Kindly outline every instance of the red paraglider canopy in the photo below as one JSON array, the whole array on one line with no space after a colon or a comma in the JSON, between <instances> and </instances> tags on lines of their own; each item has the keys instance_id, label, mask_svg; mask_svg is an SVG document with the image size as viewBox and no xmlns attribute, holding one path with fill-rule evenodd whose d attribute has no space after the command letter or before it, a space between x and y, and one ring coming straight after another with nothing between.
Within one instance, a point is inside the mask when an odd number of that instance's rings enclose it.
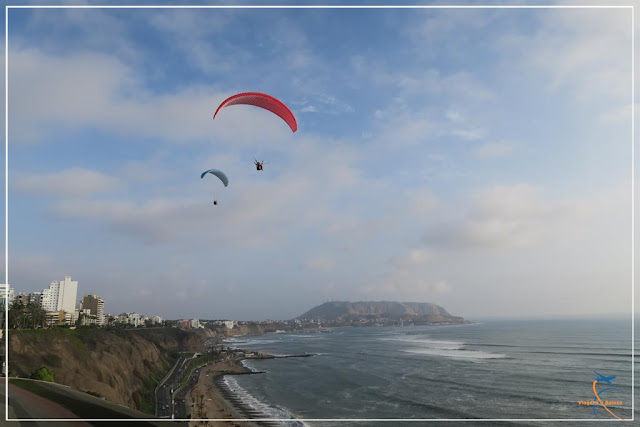
<instances>
[{"instance_id":1,"label":"red paraglider canopy","mask_svg":"<svg viewBox=\"0 0 640 427\"><path fill-rule=\"evenodd\" d=\"M297 123L295 117L288 107L281 101L267 94L256 92L247 92L234 95L222 102L213 115L214 120L220 109L228 106L241 104L257 106L272 112L280 117L286 122L293 132L297 132Z\"/></svg>"}]
</instances>

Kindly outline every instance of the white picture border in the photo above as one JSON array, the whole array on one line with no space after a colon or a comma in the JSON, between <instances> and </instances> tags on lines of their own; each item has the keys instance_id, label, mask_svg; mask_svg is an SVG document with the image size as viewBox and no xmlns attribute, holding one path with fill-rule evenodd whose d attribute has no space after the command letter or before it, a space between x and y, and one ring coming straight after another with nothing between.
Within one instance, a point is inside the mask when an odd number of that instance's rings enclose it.
<instances>
[{"instance_id":1,"label":"white picture border","mask_svg":"<svg viewBox=\"0 0 640 427\"><path fill-rule=\"evenodd\" d=\"M162 5L156 6L148 5L8 5L5 8L5 284L8 293L9 281L8 262L8 177L9 105L8 101L9 81L9 9L75 9L79 8L100 9L304 9L328 8L333 9L629 9L631 13L631 59L632 63L631 84L631 200L632 217L631 226L632 245L631 258L632 275L631 280L631 330L632 363L631 370L632 385L631 402L631 417L623 420L634 421L635 409L634 387L635 383L634 363L635 359L635 304L634 282L635 274L634 268L635 248L634 236L635 232L634 211L635 141L634 81L635 73L634 37L634 5L458 5L324 5ZM539 421L544 422L578 421L585 422L620 421L616 419L573 419L565 418L559 419L541 418L478 419L474 418L452 419L439 419L435 418L423 419L343 419L324 418L302 419L246 418L226 419L171 419L159 418L139 419L135 418L117 419L82 419L78 418L64 419L33 419L9 418L9 381L8 372L9 368L8 345L8 301L5 307L6 326L5 331L5 359L7 374L5 385L5 421L86 421L157 422L244 421L248 422L273 421L330 422L351 422L355 421L378 422L450 422L454 421L495 422Z\"/></svg>"}]
</instances>

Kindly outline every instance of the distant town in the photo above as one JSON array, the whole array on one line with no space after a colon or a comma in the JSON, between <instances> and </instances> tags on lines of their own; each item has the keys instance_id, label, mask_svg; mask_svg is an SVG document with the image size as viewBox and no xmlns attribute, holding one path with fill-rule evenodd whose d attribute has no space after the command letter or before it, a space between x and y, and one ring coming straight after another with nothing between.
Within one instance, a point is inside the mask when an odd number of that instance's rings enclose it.
<instances>
[{"instance_id":1,"label":"distant town","mask_svg":"<svg viewBox=\"0 0 640 427\"><path fill-rule=\"evenodd\" d=\"M25 327L33 328L35 322L35 327L73 326L112 326L117 324L135 326L164 326L164 319L159 316L149 316L134 312L115 315L105 312L105 300L99 296L92 294L85 294L82 299L77 299L78 291L78 282L67 275L64 280L51 282L50 286L41 291L28 293L21 292L16 295L14 289L8 285L0 285L0 292L2 292L2 316L4 316L4 304L8 304L9 308L26 307L40 308L44 312L37 319L33 319L33 313L25 312L23 318L9 319L9 326L18 328ZM197 319L183 321L191 327L199 327Z\"/></svg>"},{"instance_id":2,"label":"distant town","mask_svg":"<svg viewBox=\"0 0 640 427\"><path fill-rule=\"evenodd\" d=\"M105 312L105 300L100 296L93 294L85 294L82 299L77 299L78 291L78 282L67 275L62 281L52 281L48 288L38 291L29 293L21 292L16 295L14 288L9 285L0 284L0 317L4 329L4 319L6 304L11 309L24 311L13 318L8 318L9 328L27 329L62 327L156 327L204 328L206 324L213 326L221 326L231 329L235 326L249 324L270 324L279 322L268 320L259 322L228 320L211 320L202 322L198 319L165 320L160 316L155 315L151 316L135 312L113 314ZM36 310L27 310L28 306Z\"/></svg>"}]
</instances>

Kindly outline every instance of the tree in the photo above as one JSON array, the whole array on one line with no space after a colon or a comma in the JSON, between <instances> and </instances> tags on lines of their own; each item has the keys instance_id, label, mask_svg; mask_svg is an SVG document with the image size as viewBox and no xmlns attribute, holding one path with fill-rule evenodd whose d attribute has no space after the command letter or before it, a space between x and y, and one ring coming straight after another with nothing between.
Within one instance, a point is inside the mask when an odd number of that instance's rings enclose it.
<instances>
[{"instance_id":1,"label":"tree","mask_svg":"<svg viewBox=\"0 0 640 427\"><path fill-rule=\"evenodd\" d=\"M36 304L30 303L25 305L17 304L12 305L9 311L9 327L12 328L24 329L29 328L35 329L38 327L44 327L46 319L46 311Z\"/></svg>"},{"instance_id":2,"label":"tree","mask_svg":"<svg viewBox=\"0 0 640 427\"><path fill-rule=\"evenodd\" d=\"M30 377L32 379L50 382L55 382L54 378L54 374L52 370L51 370L45 366L42 366L42 367L32 373Z\"/></svg>"},{"instance_id":3,"label":"tree","mask_svg":"<svg viewBox=\"0 0 640 427\"><path fill-rule=\"evenodd\" d=\"M27 304L27 310L28 316L30 320L30 325L34 330L38 327L44 327L46 320L46 312L43 308L36 304Z\"/></svg>"},{"instance_id":4,"label":"tree","mask_svg":"<svg viewBox=\"0 0 640 427\"><path fill-rule=\"evenodd\" d=\"M81 312L80 312L76 321L75 326L78 327L84 326L84 322L85 314Z\"/></svg>"}]
</instances>

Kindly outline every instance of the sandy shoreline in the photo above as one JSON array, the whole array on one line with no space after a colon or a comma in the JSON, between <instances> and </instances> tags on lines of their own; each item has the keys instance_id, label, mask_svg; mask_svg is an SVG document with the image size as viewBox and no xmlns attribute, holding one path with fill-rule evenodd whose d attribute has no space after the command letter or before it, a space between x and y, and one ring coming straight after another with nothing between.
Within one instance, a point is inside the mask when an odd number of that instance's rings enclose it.
<instances>
[{"instance_id":1,"label":"sandy shoreline","mask_svg":"<svg viewBox=\"0 0 640 427\"><path fill-rule=\"evenodd\" d=\"M191 418L200 419L228 419L228 421L209 421L206 425L213 426L229 426L233 425L254 427L258 427L258 423L242 421L233 421L233 419L242 419L246 416L228 400L214 384L215 378L228 374L245 374L251 371L240 364L240 360L233 360L231 361L217 362L209 365L201 369L197 384L188 394L188 399L187 404L191 412ZM190 426L204 425L204 423L191 421Z\"/></svg>"}]
</instances>

